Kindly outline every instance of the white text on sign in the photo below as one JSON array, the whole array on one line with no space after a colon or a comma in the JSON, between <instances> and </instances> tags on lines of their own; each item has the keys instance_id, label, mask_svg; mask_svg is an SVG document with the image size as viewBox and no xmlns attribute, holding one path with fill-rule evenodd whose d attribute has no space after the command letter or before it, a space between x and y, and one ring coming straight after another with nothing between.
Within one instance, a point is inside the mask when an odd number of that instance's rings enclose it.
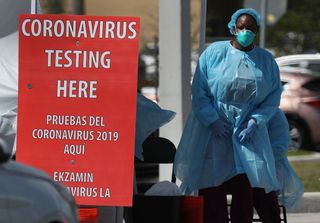
<instances>
[{"instance_id":1,"label":"white text on sign","mask_svg":"<svg viewBox=\"0 0 320 223\"><path fill-rule=\"evenodd\" d=\"M89 81L89 82L82 80L79 81L75 80L68 80L70 81L64 80L65 81L58 80L57 83L57 97L72 98L97 98L96 92L97 88L96 89L97 81Z\"/></svg>"},{"instance_id":2,"label":"white text on sign","mask_svg":"<svg viewBox=\"0 0 320 223\"><path fill-rule=\"evenodd\" d=\"M67 68L97 68L102 67L106 69L109 69L111 65L111 60L108 56L112 53L109 51L105 51L101 53L97 51L92 51L70 50L58 50L46 49L45 52L47 55L47 65L48 67Z\"/></svg>"}]
</instances>

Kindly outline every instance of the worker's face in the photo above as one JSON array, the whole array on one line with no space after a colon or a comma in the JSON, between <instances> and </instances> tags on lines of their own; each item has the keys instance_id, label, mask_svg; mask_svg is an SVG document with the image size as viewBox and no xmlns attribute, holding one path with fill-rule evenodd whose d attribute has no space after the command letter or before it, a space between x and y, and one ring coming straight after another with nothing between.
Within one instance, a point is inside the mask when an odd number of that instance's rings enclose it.
<instances>
[{"instance_id":1,"label":"worker's face","mask_svg":"<svg viewBox=\"0 0 320 223\"><path fill-rule=\"evenodd\" d=\"M258 29L255 19L251 16L246 14L242 14L244 15L239 16L236 23L235 32L236 34L239 31L244 29L252 31L255 35L256 33L257 35Z\"/></svg>"}]
</instances>

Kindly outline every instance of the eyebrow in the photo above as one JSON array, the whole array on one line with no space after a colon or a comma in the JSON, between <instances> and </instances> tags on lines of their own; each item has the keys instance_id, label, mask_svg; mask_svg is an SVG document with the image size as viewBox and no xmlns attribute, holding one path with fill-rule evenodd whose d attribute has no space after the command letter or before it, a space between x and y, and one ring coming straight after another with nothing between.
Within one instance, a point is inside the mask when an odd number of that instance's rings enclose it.
<instances>
[{"instance_id":1,"label":"eyebrow","mask_svg":"<svg viewBox=\"0 0 320 223\"><path fill-rule=\"evenodd\" d=\"M245 28L249 29L253 31L257 31L258 29L258 28L255 22L254 21L249 23L245 23L239 20L238 20L236 24L236 28L241 29Z\"/></svg>"},{"instance_id":2,"label":"eyebrow","mask_svg":"<svg viewBox=\"0 0 320 223\"><path fill-rule=\"evenodd\" d=\"M236 25L237 28L243 28L241 27L246 28L258 29L257 28L255 25L251 24L246 25L244 24L239 24L241 25Z\"/></svg>"}]
</instances>

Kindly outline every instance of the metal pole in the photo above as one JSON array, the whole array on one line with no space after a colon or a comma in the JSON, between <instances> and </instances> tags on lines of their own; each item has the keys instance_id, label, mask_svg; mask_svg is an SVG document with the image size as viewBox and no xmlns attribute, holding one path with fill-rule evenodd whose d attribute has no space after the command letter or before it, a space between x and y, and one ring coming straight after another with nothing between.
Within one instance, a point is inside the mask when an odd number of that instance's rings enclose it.
<instances>
[{"instance_id":1,"label":"metal pole","mask_svg":"<svg viewBox=\"0 0 320 223\"><path fill-rule=\"evenodd\" d=\"M84 13L84 0L73 0L73 13L77 15L83 15Z\"/></svg>"},{"instance_id":2,"label":"metal pole","mask_svg":"<svg viewBox=\"0 0 320 223\"><path fill-rule=\"evenodd\" d=\"M37 14L38 9L38 5L37 0L31 0L31 14Z\"/></svg>"},{"instance_id":3,"label":"metal pole","mask_svg":"<svg viewBox=\"0 0 320 223\"><path fill-rule=\"evenodd\" d=\"M267 0L261 0L261 16L260 33L260 37L259 44L261 48L264 48L265 46L266 27L267 15Z\"/></svg>"},{"instance_id":4,"label":"metal pole","mask_svg":"<svg viewBox=\"0 0 320 223\"><path fill-rule=\"evenodd\" d=\"M200 34L199 51L199 56L205 48L206 32L206 20L207 4L207 0L202 0L201 7L200 30Z\"/></svg>"},{"instance_id":5,"label":"metal pole","mask_svg":"<svg viewBox=\"0 0 320 223\"><path fill-rule=\"evenodd\" d=\"M182 89L181 87L182 110L182 125L186 123L188 115L191 109L191 102L190 98L191 92L191 84L190 86L191 78L191 35L190 26L191 22L190 15L190 4L191 0L181 0L181 13L180 17L181 25L181 32L180 36L181 42L181 83Z\"/></svg>"}]
</instances>

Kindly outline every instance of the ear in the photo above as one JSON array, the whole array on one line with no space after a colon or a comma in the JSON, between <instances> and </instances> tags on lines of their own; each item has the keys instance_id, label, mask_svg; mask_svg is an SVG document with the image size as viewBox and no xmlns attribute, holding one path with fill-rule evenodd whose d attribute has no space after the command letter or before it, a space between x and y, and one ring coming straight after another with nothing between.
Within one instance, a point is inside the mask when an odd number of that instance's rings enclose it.
<instances>
[{"instance_id":1,"label":"ear","mask_svg":"<svg viewBox=\"0 0 320 223\"><path fill-rule=\"evenodd\" d=\"M234 34L238 33L237 32L237 27L235 26L234 30Z\"/></svg>"}]
</instances>

